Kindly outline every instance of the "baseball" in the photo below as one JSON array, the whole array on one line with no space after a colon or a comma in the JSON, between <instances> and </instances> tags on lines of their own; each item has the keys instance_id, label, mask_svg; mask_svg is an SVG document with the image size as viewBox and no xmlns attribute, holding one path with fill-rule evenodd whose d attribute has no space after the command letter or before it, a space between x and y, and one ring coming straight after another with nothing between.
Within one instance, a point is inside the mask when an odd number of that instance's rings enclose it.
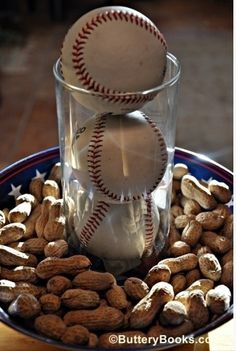
<instances>
[{"instance_id":1,"label":"baseball","mask_svg":"<svg viewBox=\"0 0 236 351\"><path fill-rule=\"evenodd\" d=\"M76 131L72 143L72 166L74 175L88 192L98 192L104 196L106 201L125 202L137 200L141 198L146 198L159 184L165 172L167 163L167 150L163 135L155 123L143 113L136 111L128 114L115 116L106 114L99 114L90 119Z\"/></svg>"},{"instance_id":2,"label":"baseball","mask_svg":"<svg viewBox=\"0 0 236 351\"><path fill-rule=\"evenodd\" d=\"M99 8L89 12L80 18L69 30L64 39L61 56L61 70L65 81L76 87L91 91L93 94L83 93L74 93L73 96L84 106L98 113L110 112L115 114L124 113L136 110L155 97L156 93L148 92L162 83L164 76L166 64L166 55L167 49L165 39L152 21L142 14L130 8L119 6L111 6ZM135 93L145 91L145 94Z\"/></svg>"},{"instance_id":3,"label":"baseball","mask_svg":"<svg viewBox=\"0 0 236 351\"><path fill-rule=\"evenodd\" d=\"M130 270L130 264L137 266L143 254L152 248L159 228L159 213L151 198L143 199L124 204L114 204L108 203L95 196L90 198L86 192L78 193L76 204L76 211L74 215L74 227L76 235L81 245L90 253L106 261L126 261Z\"/></svg>"}]
</instances>

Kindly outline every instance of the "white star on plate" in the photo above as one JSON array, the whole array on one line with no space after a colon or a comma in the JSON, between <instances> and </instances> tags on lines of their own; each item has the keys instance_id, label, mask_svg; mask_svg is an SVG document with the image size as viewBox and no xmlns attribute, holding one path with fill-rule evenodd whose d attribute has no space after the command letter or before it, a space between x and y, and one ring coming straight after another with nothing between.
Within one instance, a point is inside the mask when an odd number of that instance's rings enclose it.
<instances>
[{"instance_id":1,"label":"white star on plate","mask_svg":"<svg viewBox=\"0 0 236 351\"><path fill-rule=\"evenodd\" d=\"M20 191L22 186L23 185L20 185L16 187L12 184L11 185L12 190L7 194L10 196L14 196L15 198L15 199L22 194L21 193Z\"/></svg>"},{"instance_id":2,"label":"white star on plate","mask_svg":"<svg viewBox=\"0 0 236 351\"><path fill-rule=\"evenodd\" d=\"M31 179L38 179L38 178L42 180L43 181L45 181L45 177L47 173L45 172L46 173L41 173L37 170L39 169L36 169L36 176L33 178Z\"/></svg>"},{"instance_id":3,"label":"white star on plate","mask_svg":"<svg viewBox=\"0 0 236 351\"><path fill-rule=\"evenodd\" d=\"M234 197L233 194L230 200L226 205L229 207L234 206Z\"/></svg>"},{"instance_id":4,"label":"white star on plate","mask_svg":"<svg viewBox=\"0 0 236 351\"><path fill-rule=\"evenodd\" d=\"M201 179L202 181L208 183L208 184L213 180L215 179L212 177L211 176L208 180L204 179Z\"/></svg>"}]
</instances>

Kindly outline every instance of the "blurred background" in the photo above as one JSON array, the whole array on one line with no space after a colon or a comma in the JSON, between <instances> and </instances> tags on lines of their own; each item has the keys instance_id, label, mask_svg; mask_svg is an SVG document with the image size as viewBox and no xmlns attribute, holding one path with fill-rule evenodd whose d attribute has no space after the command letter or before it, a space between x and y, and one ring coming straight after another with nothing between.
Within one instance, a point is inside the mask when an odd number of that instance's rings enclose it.
<instances>
[{"instance_id":1,"label":"blurred background","mask_svg":"<svg viewBox=\"0 0 236 351\"><path fill-rule=\"evenodd\" d=\"M232 107L232 0L156 0L150 1L54 0L0 0L0 165L0 169L23 157L38 151L58 144L54 83L52 67L59 55L63 39L70 25L82 14L96 7L110 5L122 5L134 8L151 18L156 24L167 40L169 51L178 57L182 66L182 75L179 94L176 146L205 154L228 168L232 169L233 136Z\"/></svg>"}]
</instances>

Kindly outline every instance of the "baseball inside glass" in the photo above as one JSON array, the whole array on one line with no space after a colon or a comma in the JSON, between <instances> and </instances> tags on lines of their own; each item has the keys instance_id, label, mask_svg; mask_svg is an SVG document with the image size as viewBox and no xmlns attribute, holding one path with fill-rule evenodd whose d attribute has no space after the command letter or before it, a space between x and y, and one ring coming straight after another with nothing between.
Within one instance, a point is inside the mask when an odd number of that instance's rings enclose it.
<instances>
[{"instance_id":1,"label":"baseball inside glass","mask_svg":"<svg viewBox=\"0 0 236 351\"><path fill-rule=\"evenodd\" d=\"M56 96L62 173L64 208L67 221L67 237L72 249L76 252L88 254L94 263L117 275L142 265L158 255L164 246L168 235L170 220L169 212L171 203L172 173L176 125L176 102L177 90L180 74L180 64L172 54L167 53L167 64L163 83L152 90L105 95L70 85L62 78L59 59L54 66L54 73L56 80ZM105 106L104 110L92 108L88 106ZM132 110L130 102L135 102L135 111ZM121 112L117 114L116 109L117 103ZM91 105L88 101L96 101ZM102 104L96 103L102 100Z\"/></svg>"}]
</instances>

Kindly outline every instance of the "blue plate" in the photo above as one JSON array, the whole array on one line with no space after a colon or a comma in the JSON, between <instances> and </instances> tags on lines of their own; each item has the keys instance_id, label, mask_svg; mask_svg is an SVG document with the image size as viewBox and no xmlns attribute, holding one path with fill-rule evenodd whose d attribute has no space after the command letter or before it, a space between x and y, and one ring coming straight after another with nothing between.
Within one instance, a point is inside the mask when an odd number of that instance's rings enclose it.
<instances>
[{"instance_id":1,"label":"blue plate","mask_svg":"<svg viewBox=\"0 0 236 351\"><path fill-rule=\"evenodd\" d=\"M59 148L55 147L39 152L21 160L6 168L0 172L0 208L9 207L13 207L15 198L20 194L28 192L28 184L32 178L37 177L47 178L49 172L54 163L59 162ZM233 193L233 173L205 156L182 149L176 148L174 160L175 163L184 163L188 166L190 173L200 179L206 180L213 179L227 183ZM89 348L82 346L74 346L62 344L62 343L45 337L38 334L26 324L20 320L11 318L0 305L0 320L4 323L16 330L24 334L41 341L69 350L85 350ZM233 304L227 312L206 326L192 333L189 337L196 337L206 333L218 327L233 318ZM155 346L156 350L162 350L174 346L174 344L165 344L167 345ZM151 345L147 347L139 348L139 350L147 350L154 349ZM233 201L228 205L233 209Z\"/></svg>"}]
</instances>

